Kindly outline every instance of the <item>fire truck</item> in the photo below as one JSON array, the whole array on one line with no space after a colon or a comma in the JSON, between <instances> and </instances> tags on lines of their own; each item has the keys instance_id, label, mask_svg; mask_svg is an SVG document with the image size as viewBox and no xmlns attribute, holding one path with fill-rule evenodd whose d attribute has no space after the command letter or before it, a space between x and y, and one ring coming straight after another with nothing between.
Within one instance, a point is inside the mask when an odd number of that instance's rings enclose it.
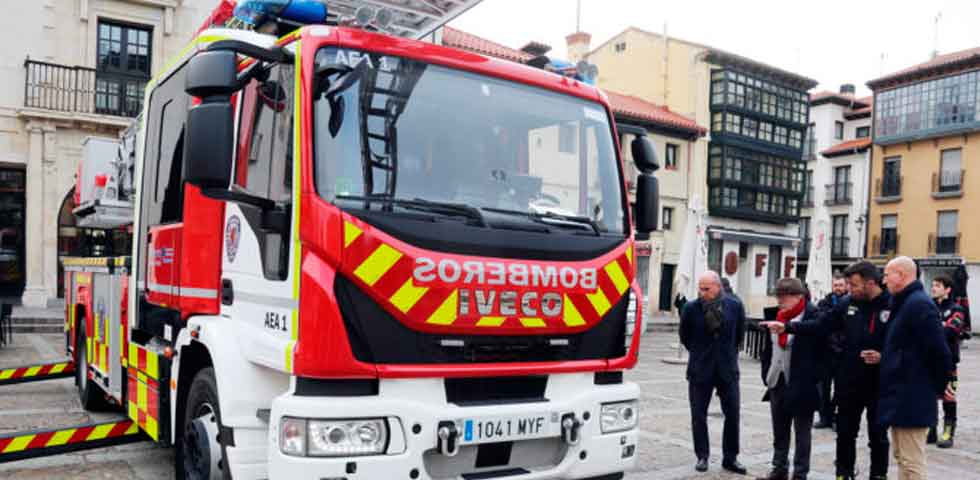
<instances>
[{"instance_id":1,"label":"fire truck","mask_svg":"<svg viewBox=\"0 0 980 480\"><path fill-rule=\"evenodd\" d=\"M617 479L635 465L639 387L623 379L623 372L635 366L642 328L642 296L635 278L634 237L657 228L656 156L649 139L638 137L629 147L640 172L632 215L616 127L604 93L574 78L426 42L438 27L476 4L478 0L309 0L223 1L190 44L147 86L142 115L108 153L87 155L79 169L79 224L129 236L131 251L106 248L104 256L66 259L66 361L0 370L0 385L74 376L83 408L121 412L118 420L0 436L0 462L139 441L174 446L176 477L256 479Z\"/></svg>"}]
</instances>

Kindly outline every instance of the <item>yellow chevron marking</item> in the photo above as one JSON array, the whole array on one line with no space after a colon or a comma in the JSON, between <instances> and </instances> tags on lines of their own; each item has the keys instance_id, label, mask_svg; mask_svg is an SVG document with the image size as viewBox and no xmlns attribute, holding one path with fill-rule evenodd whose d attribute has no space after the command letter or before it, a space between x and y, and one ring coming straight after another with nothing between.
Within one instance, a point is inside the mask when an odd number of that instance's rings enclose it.
<instances>
[{"instance_id":1,"label":"yellow chevron marking","mask_svg":"<svg viewBox=\"0 0 980 480\"><path fill-rule=\"evenodd\" d=\"M633 252L634 246L630 245L626 250L625 254L629 263L632 264L633 262Z\"/></svg>"},{"instance_id":2,"label":"yellow chevron marking","mask_svg":"<svg viewBox=\"0 0 980 480\"><path fill-rule=\"evenodd\" d=\"M86 440L98 440L106 438L116 424L103 424L103 425L96 426L88 436Z\"/></svg>"},{"instance_id":3,"label":"yellow chevron marking","mask_svg":"<svg viewBox=\"0 0 980 480\"><path fill-rule=\"evenodd\" d=\"M138 421L138 414L139 410L135 402L130 401L128 404L128 414L129 418L136 422Z\"/></svg>"},{"instance_id":4,"label":"yellow chevron marking","mask_svg":"<svg viewBox=\"0 0 980 480\"><path fill-rule=\"evenodd\" d=\"M25 372L24 377L32 377L36 375L40 371L42 367L40 366L35 366L30 368Z\"/></svg>"},{"instance_id":5,"label":"yellow chevron marking","mask_svg":"<svg viewBox=\"0 0 980 480\"><path fill-rule=\"evenodd\" d=\"M458 289L452 293L432 315L428 319L426 323L440 325L450 325L455 322L457 317L458 299Z\"/></svg>"},{"instance_id":6,"label":"yellow chevron marking","mask_svg":"<svg viewBox=\"0 0 980 480\"><path fill-rule=\"evenodd\" d=\"M9 453L16 452L24 450L33 439L34 439L35 435L26 435L17 437L10 443L7 446L2 453Z\"/></svg>"},{"instance_id":7,"label":"yellow chevron marking","mask_svg":"<svg viewBox=\"0 0 980 480\"><path fill-rule=\"evenodd\" d=\"M547 326L544 320L540 318L521 318L520 321L524 327L531 328L543 328Z\"/></svg>"},{"instance_id":8,"label":"yellow chevron marking","mask_svg":"<svg viewBox=\"0 0 980 480\"><path fill-rule=\"evenodd\" d=\"M506 317L482 317L476 324L477 327L498 327L502 325L506 321Z\"/></svg>"},{"instance_id":9,"label":"yellow chevron marking","mask_svg":"<svg viewBox=\"0 0 980 480\"><path fill-rule=\"evenodd\" d=\"M0 371L0 380L3 380L8 379L12 377L16 370L14 369L7 369L9 370L4 370Z\"/></svg>"},{"instance_id":10,"label":"yellow chevron marking","mask_svg":"<svg viewBox=\"0 0 980 480\"><path fill-rule=\"evenodd\" d=\"M67 368L68 364L69 363L62 363L54 365L50 371L51 374L55 374L59 373L63 371Z\"/></svg>"},{"instance_id":11,"label":"yellow chevron marking","mask_svg":"<svg viewBox=\"0 0 980 480\"><path fill-rule=\"evenodd\" d=\"M48 447L64 445L69 441L72 436L76 431L76 429L69 429L56 432L48 441L45 446Z\"/></svg>"},{"instance_id":12,"label":"yellow chevron marking","mask_svg":"<svg viewBox=\"0 0 980 480\"><path fill-rule=\"evenodd\" d=\"M584 325L586 323L582 316L570 299L566 294L563 300L563 319L566 325L572 327Z\"/></svg>"},{"instance_id":13,"label":"yellow chevron marking","mask_svg":"<svg viewBox=\"0 0 980 480\"><path fill-rule=\"evenodd\" d=\"M381 244L355 271L354 274L368 285L372 286L401 258L402 253L385 244Z\"/></svg>"},{"instance_id":14,"label":"yellow chevron marking","mask_svg":"<svg viewBox=\"0 0 980 480\"><path fill-rule=\"evenodd\" d=\"M128 428L124 434L125 435L129 435L133 434L138 433L139 429L138 425L134 420Z\"/></svg>"},{"instance_id":15,"label":"yellow chevron marking","mask_svg":"<svg viewBox=\"0 0 980 480\"><path fill-rule=\"evenodd\" d=\"M129 363L136 368L138 368L139 349L135 344L131 343L129 345Z\"/></svg>"},{"instance_id":16,"label":"yellow chevron marking","mask_svg":"<svg viewBox=\"0 0 980 480\"><path fill-rule=\"evenodd\" d=\"M158 424L157 420L147 414L144 429L149 436L154 440L158 440Z\"/></svg>"},{"instance_id":17,"label":"yellow chevron marking","mask_svg":"<svg viewBox=\"0 0 980 480\"><path fill-rule=\"evenodd\" d=\"M357 239L363 233L361 229L355 225L349 222L345 222L344 229L344 246L347 247Z\"/></svg>"},{"instance_id":18,"label":"yellow chevron marking","mask_svg":"<svg viewBox=\"0 0 980 480\"><path fill-rule=\"evenodd\" d=\"M618 262L614 261L605 266L604 270L614 285L618 293L621 295L629 288L629 282L623 272Z\"/></svg>"},{"instance_id":19,"label":"yellow chevron marking","mask_svg":"<svg viewBox=\"0 0 980 480\"><path fill-rule=\"evenodd\" d=\"M415 287L413 283L413 279L409 278L390 299L391 303L403 313L407 313L425 294L428 290L428 287Z\"/></svg>"},{"instance_id":20,"label":"yellow chevron marking","mask_svg":"<svg viewBox=\"0 0 980 480\"><path fill-rule=\"evenodd\" d=\"M154 352L146 351L146 372L151 378L155 379L159 379L159 364L158 366L159 358Z\"/></svg>"},{"instance_id":21,"label":"yellow chevron marking","mask_svg":"<svg viewBox=\"0 0 980 480\"><path fill-rule=\"evenodd\" d=\"M600 316L605 315L611 307L611 304L601 289L597 289L593 294L585 294L595 309L596 313Z\"/></svg>"}]
</instances>

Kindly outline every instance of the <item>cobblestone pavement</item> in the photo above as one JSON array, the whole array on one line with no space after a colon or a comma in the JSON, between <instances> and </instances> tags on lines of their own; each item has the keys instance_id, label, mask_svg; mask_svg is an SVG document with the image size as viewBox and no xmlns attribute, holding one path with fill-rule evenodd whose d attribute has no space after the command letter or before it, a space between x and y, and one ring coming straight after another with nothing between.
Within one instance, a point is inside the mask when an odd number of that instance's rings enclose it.
<instances>
[{"instance_id":1,"label":"cobblestone pavement","mask_svg":"<svg viewBox=\"0 0 980 480\"><path fill-rule=\"evenodd\" d=\"M717 398L713 402L708 416L713 456L709 473L699 474L694 471L684 366L665 363L661 359L677 355L670 345L676 341L676 333L646 333L639 367L627 374L627 378L640 384L643 390L641 417L641 440L637 470L627 475L627 480L734 479L745 478L722 471L720 465L722 418ZM173 451L146 443L122 446L0 465L0 478L33 479L172 479ZM4 387L0 394L0 433L101 420L112 415L86 413L80 408L71 379ZM949 480L980 479L980 402L974 400L980 396L980 342L975 341L963 353L960 388L962 398L956 448L950 450L928 449L930 478ZM740 461L748 467L750 475L764 475L768 469L771 445L768 405L760 401L763 391L756 360L742 359L742 425ZM62 337L55 335L25 335L15 337L15 343L0 349L0 366L17 366L43 360L60 358ZM826 430L817 430L814 437L811 479L833 480L834 433ZM859 470L867 472L868 456L863 430L859 443ZM890 478L898 478L893 466Z\"/></svg>"}]
</instances>

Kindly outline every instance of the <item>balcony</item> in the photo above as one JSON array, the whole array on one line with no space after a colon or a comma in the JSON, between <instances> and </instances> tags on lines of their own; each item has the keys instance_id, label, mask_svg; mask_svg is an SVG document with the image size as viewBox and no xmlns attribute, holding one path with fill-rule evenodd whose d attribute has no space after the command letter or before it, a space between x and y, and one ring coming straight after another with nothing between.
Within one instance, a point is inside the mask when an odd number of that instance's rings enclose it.
<instances>
[{"instance_id":1,"label":"balcony","mask_svg":"<svg viewBox=\"0 0 980 480\"><path fill-rule=\"evenodd\" d=\"M958 255L960 251L960 246L961 234L958 233L954 236L939 236L935 234L929 234L928 243L928 251L930 255L937 255L941 256L946 255Z\"/></svg>"},{"instance_id":2,"label":"balcony","mask_svg":"<svg viewBox=\"0 0 980 480\"><path fill-rule=\"evenodd\" d=\"M798 250L797 257L800 259L805 259L809 258L809 254L811 249L812 243L812 238L802 238Z\"/></svg>"},{"instance_id":3,"label":"balcony","mask_svg":"<svg viewBox=\"0 0 980 480\"><path fill-rule=\"evenodd\" d=\"M25 107L30 108L68 113L106 115L120 117L136 117L140 112L142 105L142 99L147 79L123 74L107 73L86 67L61 65L27 59L24 64L26 72L25 81Z\"/></svg>"},{"instance_id":4,"label":"balcony","mask_svg":"<svg viewBox=\"0 0 980 480\"><path fill-rule=\"evenodd\" d=\"M875 200L879 203L892 203L901 201L902 197L902 186L904 177L896 176L888 176L886 177L877 179L875 185Z\"/></svg>"},{"instance_id":5,"label":"balcony","mask_svg":"<svg viewBox=\"0 0 980 480\"><path fill-rule=\"evenodd\" d=\"M891 257L897 255L900 242L900 236L896 234L892 233L880 237L877 235L873 235L872 238L870 255L876 257Z\"/></svg>"},{"instance_id":6,"label":"balcony","mask_svg":"<svg viewBox=\"0 0 980 480\"><path fill-rule=\"evenodd\" d=\"M853 185L851 182L845 183L826 184L826 188L825 205L829 206L840 205L850 205L853 203L852 196Z\"/></svg>"},{"instance_id":7,"label":"balcony","mask_svg":"<svg viewBox=\"0 0 980 480\"><path fill-rule=\"evenodd\" d=\"M945 170L940 172L934 172L932 175L932 195L934 199L951 198L957 198L963 196L963 185L965 178L965 170Z\"/></svg>"},{"instance_id":8,"label":"balcony","mask_svg":"<svg viewBox=\"0 0 980 480\"><path fill-rule=\"evenodd\" d=\"M832 237L831 242L831 255L832 259L840 259L849 257L849 237Z\"/></svg>"}]
</instances>

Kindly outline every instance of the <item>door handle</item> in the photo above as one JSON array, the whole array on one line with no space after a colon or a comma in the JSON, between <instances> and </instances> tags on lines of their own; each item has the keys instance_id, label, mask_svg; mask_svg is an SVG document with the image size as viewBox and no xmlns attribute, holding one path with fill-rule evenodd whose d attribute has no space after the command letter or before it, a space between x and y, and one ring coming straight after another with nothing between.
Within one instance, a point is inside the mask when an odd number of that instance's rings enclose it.
<instances>
[{"instance_id":1,"label":"door handle","mask_svg":"<svg viewBox=\"0 0 980 480\"><path fill-rule=\"evenodd\" d=\"M222 279L221 298L221 303L224 305L232 305L234 302L234 297L233 284L230 279Z\"/></svg>"}]
</instances>

